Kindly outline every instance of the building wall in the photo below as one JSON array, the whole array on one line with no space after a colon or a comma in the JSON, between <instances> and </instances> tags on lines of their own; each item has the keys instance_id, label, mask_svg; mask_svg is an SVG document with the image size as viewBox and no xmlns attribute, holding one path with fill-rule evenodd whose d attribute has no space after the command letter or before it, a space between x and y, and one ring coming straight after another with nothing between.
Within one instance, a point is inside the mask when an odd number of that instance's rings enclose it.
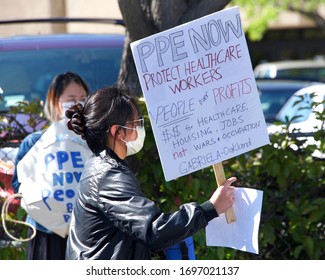
<instances>
[{"instance_id":1,"label":"building wall","mask_svg":"<svg viewBox=\"0 0 325 280\"><path fill-rule=\"evenodd\" d=\"M0 20L24 19L29 18L67 17L109 18L122 19L118 4L118 0L0 0ZM36 24L29 24L19 25L15 24L5 25L0 25L0 37L4 36L20 34L58 33L63 32L82 32L103 33L107 32L120 33L124 33L124 28L105 24L74 23L66 24L54 24L38 23ZM287 11L281 14L279 19L275 22L270 23L270 29L297 28L310 28L315 25L308 19L292 12ZM320 13L325 16L325 5L321 5L319 9ZM243 25L247 24L244 20Z\"/></svg>"},{"instance_id":2,"label":"building wall","mask_svg":"<svg viewBox=\"0 0 325 280\"><path fill-rule=\"evenodd\" d=\"M28 19L33 18L73 17L104 18L122 19L117 0L0 0L0 20ZM55 24L43 23L31 23L27 24L10 24L0 25L0 37L13 35L32 34L41 34L54 33L71 32L114 33L124 33L124 28L106 24L75 23L65 24L59 23Z\"/></svg>"},{"instance_id":3,"label":"building wall","mask_svg":"<svg viewBox=\"0 0 325 280\"><path fill-rule=\"evenodd\" d=\"M39 16L45 17L50 16L51 12L51 8L50 1L47 0L45 1L29 0L27 6L26 3L28 1L20 0L0 0L1 5L0 12L0 20L25 19L23 18L41 17ZM0 36L16 35L25 34L40 33L44 33L53 32L51 25L47 24L43 24L40 26L36 26L32 24L27 24L23 26L21 25L11 24L9 25L0 25ZM62 0L58 0L58 7L61 4Z\"/></svg>"},{"instance_id":4,"label":"building wall","mask_svg":"<svg viewBox=\"0 0 325 280\"><path fill-rule=\"evenodd\" d=\"M78 0L78 6L76 6L76 0L66 0L66 8L67 16L72 17L90 17L103 18L122 19L122 15L121 15L117 0ZM77 24L69 24L67 30L69 32L86 32L105 33L109 32L118 33L124 33L125 31L124 27L105 24L85 24L79 23Z\"/></svg>"},{"instance_id":5,"label":"building wall","mask_svg":"<svg viewBox=\"0 0 325 280\"><path fill-rule=\"evenodd\" d=\"M271 23L271 27L262 40L258 42L248 42L251 54L253 66L263 60L301 59L306 58L311 58L315 56L325 56L325 39L320 32L315 31L314 24L309 20L291 12L284 12L280 17L278 21ZM122 19L117 0L0 0L0 20L5 20L37 18L69 17L74 18L80 17L91 18L105 18ZM96 23L72 23L66 24L32 23L27 24L9 24L4 25L0 24L0 37L13 35L30 34L65 33L82 33L86 32L95 33L119 33L124 34L125 30L123 26L116 26L108 24ZM325 16L325 5L320 8L320 12ZM244 25L248 23L243 22Z\"/></svg>"}]
</instances>

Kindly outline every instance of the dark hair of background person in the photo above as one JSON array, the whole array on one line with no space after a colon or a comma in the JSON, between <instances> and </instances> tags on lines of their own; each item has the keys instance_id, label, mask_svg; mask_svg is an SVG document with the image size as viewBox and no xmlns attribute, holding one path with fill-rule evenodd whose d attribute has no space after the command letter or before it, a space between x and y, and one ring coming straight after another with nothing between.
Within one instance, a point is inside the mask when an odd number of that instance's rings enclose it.
<instances>
[{"instance_id":1,"label":"dark hair of background person","mask_svg":"<svg viewBox=\"0 0 325 280\"><path fill-rule=\"evenodd\" d=\"M115 86L108 86L98 90L98 91L87 98L84 107L80 104L76 104L66 111L66 116L70 119L67 124L69 129L82 136L93 153L97 154L106 149L106 145L109 128L113 125L125 125L125 122L133 120L139 111L138 105L133 92L126 86L117 85ZM119 129L125 129L120 127Z\"/></svg>"}]
</instances>

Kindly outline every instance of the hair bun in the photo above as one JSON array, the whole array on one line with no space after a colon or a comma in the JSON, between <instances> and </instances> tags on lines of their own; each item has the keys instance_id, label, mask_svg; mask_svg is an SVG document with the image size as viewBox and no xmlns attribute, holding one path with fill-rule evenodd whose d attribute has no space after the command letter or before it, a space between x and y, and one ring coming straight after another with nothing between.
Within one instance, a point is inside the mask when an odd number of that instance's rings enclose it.
<instances>
[{"instance_id":1,"label":"hair bun","mask_svg":"<svg viewBox=\"0 0 325 280\"><path fill-rule=\"evenodd\" d=\"M84 139L84 126L83 115L82 110L83 112L83 106L79 103L74 105L66 111L66 116L69 120L67 124L68 129L73 131Z\"/></svg>"}]
</instances>

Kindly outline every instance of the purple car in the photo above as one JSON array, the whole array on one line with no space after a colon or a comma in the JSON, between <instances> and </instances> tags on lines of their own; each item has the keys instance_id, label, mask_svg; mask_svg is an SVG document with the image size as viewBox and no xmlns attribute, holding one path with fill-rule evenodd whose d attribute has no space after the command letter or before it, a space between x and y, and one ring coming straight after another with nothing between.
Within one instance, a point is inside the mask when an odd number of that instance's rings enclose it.
<instances>
[{"instance_id":1,"label":"purple car","mask_svg":"<svg viewBox=\"0 0 325 280\"><path fill-rule=\"evenodd\" d=\"M25 36L2 38L0 40L0 87L2 90L0 105L0 112L7 112L10 106L17 104L18 101L31 101L37 99L45 101L48 87L53 77L58 74L69 71L76 72L85 79L92 91L104 86L112 84L116 82L120 67L124 41L124 35L69 34L58 34L54 35L45 35Z\"/></svg>"}]
</instances>

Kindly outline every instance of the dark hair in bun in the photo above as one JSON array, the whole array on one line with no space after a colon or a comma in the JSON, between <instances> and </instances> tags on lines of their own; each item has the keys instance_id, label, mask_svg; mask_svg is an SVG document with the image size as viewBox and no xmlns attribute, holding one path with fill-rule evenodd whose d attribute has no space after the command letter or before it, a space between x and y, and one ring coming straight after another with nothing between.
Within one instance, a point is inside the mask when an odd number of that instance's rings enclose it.
<instances>
[{"instance_id":1,"label":"dark hair in bun","mask_svg":"<svg viewBox=\"0 0 325 280\"><path fill-rule=\"evenodd\" d=\"M109 86L98 90L87 98L84 107L80 104L76 104L66 111L66 116L69 120L67 126L71 130L82 137L87 143L92 152L96 154L106 149L107 136L109 128L113 125L123 125L128 121L132 120L138 112L138 108L136 100L133 97L133 95L129 88L124 86L119 85L117 86Z\"/></svg>"},{"instance_id":2,"label":"dark hair in bun","mask_svg":"<svg viewBox=\"0 0 325 280\"><path fill-rule=\"evenodd\" d=\"M71 130L75 132L76 134L81 135L81 137L85 140L86 140L83 132L84 128L84 122L82 113L83 107L84 106L79 103L74 105L65 112L66 117L69 119L70 119L67 124L69 130Z\"/></svg>"}]
</instances>

